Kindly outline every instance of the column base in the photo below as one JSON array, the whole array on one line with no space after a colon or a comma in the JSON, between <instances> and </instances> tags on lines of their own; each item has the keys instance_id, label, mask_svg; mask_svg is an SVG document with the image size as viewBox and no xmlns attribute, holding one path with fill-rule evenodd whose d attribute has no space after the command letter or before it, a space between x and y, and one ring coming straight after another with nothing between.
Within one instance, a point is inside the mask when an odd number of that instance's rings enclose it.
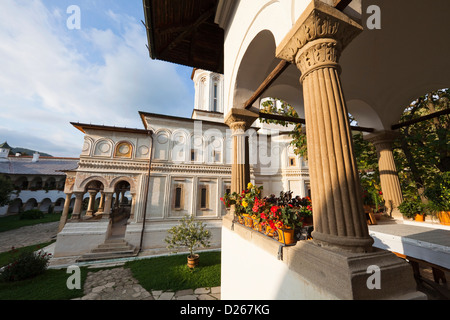
<instances>
[{"instance_id":1,"label":"column base","mask_svg":"<svg viewBox=\"0 0 450 320\"><path fill-rule=\"evenodd\" d=\"M316 231L313 231L312 235L314 243L322 247L333 249L343 250L353 252L364 253L373 251L373 246L374 240L369 236L365 238L349 237L341 237L328 234L324 234Z\"/></svg>"},{"instance_id":2,"label":"column base","mask_svg":"<svg viewBox=\"0 0 450 320\"><path fill-rule=\"evenodd\" d=\"M416 289L417 285L413 275L413 270L409 264L391 252L375 248L369 253L357 253L332 250L317 245L311 241L302 241L292 248L287 255L289 268L297 273L322 290L326 291L328 295L333 296L337 299L352 300L379 299L383 300L392 299L406 300L415 299L426 299L426 295ZM380 286L374 287L377 283Z\"/></svg>"}]
</instances>

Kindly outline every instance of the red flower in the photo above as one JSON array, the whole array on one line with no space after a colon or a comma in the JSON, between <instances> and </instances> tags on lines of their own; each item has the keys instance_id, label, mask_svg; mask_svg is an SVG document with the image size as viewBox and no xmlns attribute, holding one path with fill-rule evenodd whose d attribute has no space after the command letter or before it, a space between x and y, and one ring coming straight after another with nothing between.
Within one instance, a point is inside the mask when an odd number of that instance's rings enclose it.
<instances>
[{"instance_id":1,"label":"red flower","mask_svg":"<svg viewBox=\"0 0 450 320\"><path fill-rule=\"evenodd\" d=\"M278 211L279 207L277 206L272 206L271 209L270 209L273 214L274 214Z\"/></svg>"}]
</instances>

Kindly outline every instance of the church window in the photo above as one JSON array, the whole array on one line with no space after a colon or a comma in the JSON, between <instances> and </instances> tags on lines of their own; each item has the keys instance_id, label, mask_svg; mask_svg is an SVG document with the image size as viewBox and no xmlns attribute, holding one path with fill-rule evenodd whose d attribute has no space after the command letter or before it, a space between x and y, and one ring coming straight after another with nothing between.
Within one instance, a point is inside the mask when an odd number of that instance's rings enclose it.
<instances>
[{"instance_id":1,"label":"church window","mask_svg":"<svg viewBox=\"0 0 450 320\"><path fill-rule=\"evenodd\" d=\"M296 165L296 161L295 157L290 157L289 160L289 166L292 167Z\"/></svg>"},{"instance_id":2,"label":"church window","mask_svg":"<svg viewBox=\"0 0 450 320\"><path fill-rule=\"evenodd\" d=\"M200 190L200 208L203 209L207 209L208 205L208 190L206 186L202 186Z\"/></svg>"},{"instance_id":3,"label":"church window","mask_svg":"<svg viewBox=\"0 0 450 320\"><path fill-rule=\"evenodd\" d=\"M182 191L182 187L180 186L178 187L176 187L175 192L175 209L181 209Z\"/></svg>"},{"instance_id":4,"label":"church window","mask_svg":"<svg viewBox=\"0 0 450 320\"><path fill-rule=\"evenodd\" d=\"M213 111L215 112L219 111L217 110L218 106L218 87L217 83L214 84L213 105Z\"/></svg>"}]
</instances>

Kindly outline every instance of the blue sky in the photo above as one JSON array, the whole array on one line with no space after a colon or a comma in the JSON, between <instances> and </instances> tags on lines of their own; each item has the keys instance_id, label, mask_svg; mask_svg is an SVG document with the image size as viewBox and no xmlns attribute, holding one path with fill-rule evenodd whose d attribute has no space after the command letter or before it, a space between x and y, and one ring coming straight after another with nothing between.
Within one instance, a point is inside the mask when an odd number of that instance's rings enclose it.
<instances>
[{"instance_id":1,"label":"blue sky","mask_svg":"<svg viewBox=\"0 0 450 320\"><path fill-rule=\"evenodd\" d=\"M194 101L194 89L190 76L193 69L186 67L150 59L146 46L147 42L146 31L141 22L144 18L142 0L0 0L0 143L7 141L11 146L29 148L57 156L78 157L83 143L83 134L71 126L69 122L78 122L134 128L144 128L137 111L142 111L190 117ZM72 12L67 13L67 8L73 4L80 8L80 29L68 29L67 20L72 17Z\"/></svg>"}]
</instances>

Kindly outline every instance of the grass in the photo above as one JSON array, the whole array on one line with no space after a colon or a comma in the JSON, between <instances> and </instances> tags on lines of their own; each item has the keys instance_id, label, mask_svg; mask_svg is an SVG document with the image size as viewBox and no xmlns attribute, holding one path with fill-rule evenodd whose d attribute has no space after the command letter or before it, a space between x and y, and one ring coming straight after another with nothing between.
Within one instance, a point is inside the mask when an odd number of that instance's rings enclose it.
<instances>
[{"instance_id":1,"label":"grass","mask_svg":"<svg viewBox=\"0 0 450 320\"><path fill-rule=\"evenodd\" d=\"M66 269L55 270L49 269L42 274L31 279L13 282L0 282L0 300L68 300L83 296L83 289L68 290L66 282L70 274L66 274ZM20 255L21 252L38 250L52 243L52 242L38 244L17 249L16 256ZM13 256L10 251L6 252L0 253L0 267L6 265L12 261ZM87 274L86 268L80 268L81 272L81 284L85 281Z\"/></svg>"},{"instance_id":2,"label":"grass","mask_svg":"<svg viewBox=\"0 0 450 320\"><path fill-rule=\"evenodd\" d=\"M146 290L161 290L174 291L186 289L193 289L205 287L211 287L220 286L221 252L202 252L200 255L200 265L192 270L187 267L187 255L180 255L152 258L127 262L125 266L131 269L133 275Z\"/></svg>"},{"instance_id":3,"label":"grass","mask_svg":"<svg viewBox=\"0 0 450 320\"><path fill-rule=\"evenodd\" d=\"M83 287L80 289L69 290L66 284L67 280L70 275L66 273L66 269L48 269L42 274L34 278L15 282L0 282L0 300L68 300L84 296L83 295ZM81 272L81 283L84 283L87 275L87 268L80 268Z\"/></svg>"},{"instance_id":4,"label":"grass","mask_svg":"<svg viewBox=\"0 0 450 320\"><path fill-rule=\"evenodd\" d=\"M45 214L43 218L34 220L20 220L20 214L12 215L0 218L0 232L3 232L12 230L17 229L21 227L44 223L54 222L59 221L61 217L61 213L52 213L48 214Z\"/></svg>"},{"instance_id":5,"label":"grass","mask_svg":"<svg viewBox=\"0 0 450 320\"><path fill-rule=\"evenodd\" d=\"M50 241L52 242L43 243L35 245L33 245L25 247L17 248L17 253L15 253L16 256L20 255L21 252L25 252L36 251L49 245L55 241ZM4 252L0 253L0 267L4 266L11 262L11 260L14 255L10 252L12 251L6 251L8 252Z\"/></svg>"},{"instance_id":6,"label":"grass","mask_svg":"<svg viewBox=\"0 0 450 320\"><path fill-rule=\"evenodd\" d=\"M144 288L149 291L154 290L176 291L178 290L220 286L220 274L221 256L220 252L204 252L200 254L200 265L191 271L187 266L186 255L177 255L173 256L152 258L130 261L125 264L125 267L131 269L133 275ZM71 274L66 273L66 269L48 269L42 274L32 279L14 282L0 282L0 300L68 300L81 297L83 296L83 287L88 272L87 267L81 267L81 289L69 290L66 283ZM9 252L0 254L0 266L8 263L10 258ZM37 245L17 249L20 250L37 250ZM48 243L39 245L42 247L48 245ZM98 271L102 269L95 269Z\"/></svg>"}]
</instances>

